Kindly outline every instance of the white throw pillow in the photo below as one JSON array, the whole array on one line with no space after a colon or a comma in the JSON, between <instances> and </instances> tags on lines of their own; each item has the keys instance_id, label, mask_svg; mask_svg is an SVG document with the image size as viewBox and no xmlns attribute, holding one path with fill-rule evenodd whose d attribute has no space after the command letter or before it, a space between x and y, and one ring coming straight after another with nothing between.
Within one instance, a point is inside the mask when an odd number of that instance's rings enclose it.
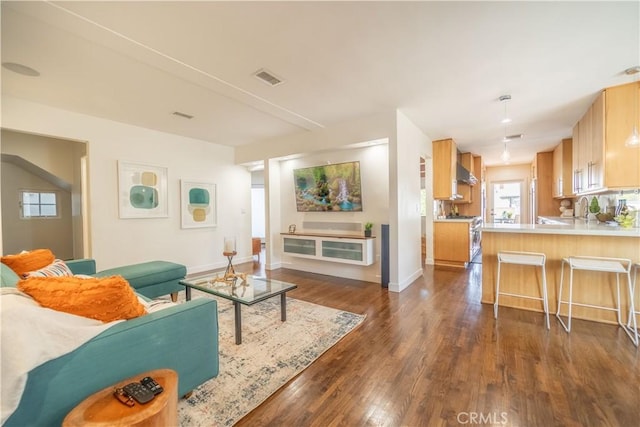
<instances>
[{"instance_id":1,"label":"white throw pillow","mask_svg":"<svg viewBox=\"0 0 640 427\"><path fill-rule=\"evenodd\" d=\"M56 258L53 263L49 265L38 270L32 271L25 274L25 278L38 277L51 277L72 276L73 272L69 268L64 261Z\"/></svg>"}]
</instances>

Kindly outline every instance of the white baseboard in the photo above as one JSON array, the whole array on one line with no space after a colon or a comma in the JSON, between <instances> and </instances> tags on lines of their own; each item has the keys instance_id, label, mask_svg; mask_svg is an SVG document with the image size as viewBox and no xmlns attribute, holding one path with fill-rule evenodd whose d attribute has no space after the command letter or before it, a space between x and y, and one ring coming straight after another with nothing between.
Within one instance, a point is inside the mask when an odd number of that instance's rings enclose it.
<instances>
[{"instance_id":1,"label":"white baseboard","mask_svg":"<svg viewBox=\"0 0 640 427\"><path fill-rule=\"evenodd\" d=\"M421 268L417 270L407 278L398 284L399 283L394 283L390 282L388 287L389 291L396 292L400 292L408 287L416 280L423 275L423 271Z\"/></svg>"}]
</instances>

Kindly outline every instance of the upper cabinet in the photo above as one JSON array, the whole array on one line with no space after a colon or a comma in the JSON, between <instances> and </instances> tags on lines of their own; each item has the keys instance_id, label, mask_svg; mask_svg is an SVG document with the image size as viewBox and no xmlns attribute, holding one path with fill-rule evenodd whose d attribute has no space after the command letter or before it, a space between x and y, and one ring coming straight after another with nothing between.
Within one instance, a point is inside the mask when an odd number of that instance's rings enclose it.
<instances>
[{"instance_id":1,"label":"upper cabinet","mask_svg":"<svg viewBox=\"0 0 640 427\"><path fill-rule=\"evenodd\" d=\"M481 156L474 155L470 153L463 153L461 159L462 166L468 168L471 173L475 176L478 181L475 185L471 185L462 183L458 183L458 190L462 198L454 201L458 206L460 215L475 216L482 216L483 212L482 183L484 180L484 165Z\"/></svg>"},{"instance_id":2,"label":"upper cabinet","mask_svg":"<svg viewBox=\"0 0 640 427\"><path fill-rule=\"evenodd\" d=\"M553 183L552 194L554 198L564 198L573 196L572 167L572 139L568 138L563 140L553 151Z\"/></svg>"},{"instance_id":3,"label":"upper cabinet","mask_svg":"<svg viewBox=\"0 0 640 427\"><path fill-rule=\"evenodd\" d=\"M476 187L466 183L457 183L457 191L461 198L456 199L454 203L472 203L474 199L474 191L472 190ZM475 164L473 155L470 153L462 153L460 162L463 167L469 171L471 175L475 175Z\"/></svg>"},{"instance_id":4,"label":"upper cabinet","mask_svg":"<svg viewBox=\"0 0 640 427\"><path fill-rule=\"evenodd\" d=\"M634 123L640 130L640 81L630 84L608 88L606 92L605 123L605 168L604 173L606 186L613 189L620 188L640 188L640 147L626 147L625 142L633 130Z\"/></svg>"},{"instance_id":5,"label":"upper cabinet","mask_svg":"<svg viewBox=\"0 0 640 427\"><path fill-rule=\"evenodd\" d=\"M458 194L456 173L457 153L456 142L452 139L446 139L433 141L432 145L433 161L433 196L435 200L452 200L456 198Z\"/></svg>"},{"instance_id":6,"label":"upper cabinet","mask_svg":"<svg viewBox=\"0 0 640 427\"><path fill-rule=\"evenodd\" d=\"M624 142L632 130L634 120L638 121L637 112L634 118L634 111L639 111L640 83L630 84L608 88L601 93L573 129L573 166L572 187L575 194L593 193L608 190L640 187L640 149L625 147Z\"/></svg>"},{"instance_id":7,"label":"upper cabinet","mask_svg":"<svg viewBox=\"0 0 640 427\"><path fill-rule=\"evenodd\" d=\"M603 162L604 154L604 119L606 92L603 90L597 98L580 120L574 129L573 150L573 184L572 188L574 193L579 194L599 191L605 188L604 177L604 170L605 166Z\"/></svg>"}]
</instances>

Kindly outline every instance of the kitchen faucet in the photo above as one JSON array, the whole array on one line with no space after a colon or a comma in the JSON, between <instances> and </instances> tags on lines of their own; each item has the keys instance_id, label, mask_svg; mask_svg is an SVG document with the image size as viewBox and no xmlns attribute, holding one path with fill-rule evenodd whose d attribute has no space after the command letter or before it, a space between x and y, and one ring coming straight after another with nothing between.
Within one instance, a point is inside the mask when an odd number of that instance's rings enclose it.
<instances>
[{"instance_id":1,"label":"kitchen faucet","mask_svg":"<svg viewBox=\"0 0 640 427\"><path fill-rule=\"evenodd\" d=\"M575 204L576 210L576 214L578 214L584 217L584 219L587 219L589 210L588 211L589 204L589 200L588 196L582 195ZM581 211L578 213L577 210L578 204L580 207ZM586 202L583 207L582 203L583 199Z\"/></svg>"}]
</instances>

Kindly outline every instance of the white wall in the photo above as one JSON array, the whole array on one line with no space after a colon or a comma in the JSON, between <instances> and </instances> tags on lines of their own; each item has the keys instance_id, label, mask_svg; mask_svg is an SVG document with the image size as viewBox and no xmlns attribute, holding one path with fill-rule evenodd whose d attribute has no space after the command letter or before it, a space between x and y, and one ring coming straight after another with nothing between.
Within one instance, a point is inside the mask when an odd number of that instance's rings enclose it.
<instances>
[{"instance_id":1,"label":"white wall","mask_svg":"<svg viewBox=\"0 0 640 427\"><path fill-rule=\"evenodd\" d=\"M186 264L190 272L223 267L227 263L222 254L224 236L235 235L237 239L238 262L251 259L250 174L244 167L234 165L234 152L232 148L58 109L9 97L2 97L3 128L88 142L90 226L92 235L90 253L96 260L99 270L148 260L161 259ZM169 188L169 217L148 219L119 219L117 195L117 160L133 161L168 167ZM215 183L217 187L217 228L180 229L180 179L190 179Z\"/></svg>"},{"instance_id":2,"label":"white wall","mask_svg":"<svg viewBox=\"0 0 640 427\"><path fill-rule=\"evenodd\" d=\"M223 236L236 235L238 244L238 262L251 260L251 176L245 167L235 165L261 159L265 164L267 270L282 266L281 232L284 226L297 220L294 203L286 199L293 196L293 189L285 190L279 157L304 152L310 164L331 155L333 161L354 160L349 152L340 153L347 145L380 139L387 139L386 153L362 150L361 157L362 166L375 165L379 173L363 177L363 184L371 196L366 196L364 212L353 220L374 222L376 235L380 230L380 224L389 223L391 232L390 291L401 291L420 274L420 222L419 199L420 190L419 157L427 151L426 137L401 113L394 110L338 124L313 132L306 132L235 149L189 138L164 133L58 109L4 96L2 100L4 128L67 139L88 141L90 225L92 234L91 255L96 258L100 269L153 259L166 259L187 265L190 272L223 267L227 263L222 254ZM119 219L117 201L117 160L133 161L168 167L169 174L169 217L149 219ZM218 227L182 230L180 226L179 179L194 179L217 183ZM379 263L375 264L353 275L366 280L379 281ZM376 250L379 255L379 241Z\"/></svg>"},{"instance_id":3,"label":"white wall","mask_svg":"<svg viewBox=\"0 0 640 427\"><path fill-rule=\"evenodd\" d=\"M288 202L281 201L288 197L293 197L293 187L285 189L281 182L281 174L280 170L283 157L294 155L298 158L324 158L328 156L340 156L339 152L346 149L351 145L375 140L395 138L395 110L334 124L319 130L299 133L283 137L266 140L258 143L236 148L236 162L246 164L257 161L263 161L265 165L265 183L267 211L266 269L275 269L283 266L282 241L280 233L299 218L280 219L283 215L295 214L296 209L292 199ZM379 281L378 277L372 272L379 269L379 263L367 273L357 272L354 277L363 277L367 280ZM383 220L371 220L376 223L376 234L380 229L380 224L389 222L388 216ZM382 154L374 160L388 163L388 158ZM390 174L396 172L391 172L387 163L384 167ZM325 261L322 273L327 274ZM383 197L388 200L389 195L385 193Z\"/></svg>"},{"instance_id":4,"label":"white wall","mask_svg":"<svg viewBox=\"0 0 640 427\"><path fill-rule=\"evenodd\" d=\"M263 141L258 144L239 147L236 151L236 163L248 163L261 160L266 164L265 175L267 182L267 204L280 207L278 215L284 216L281 222L271 217L266 220L270 242L267 246L267 269L281 267L281 233L290 224L301 219L296 215L294 201L284 202L285 198L292 197L293 189L289 189L277 182L281 175L272 170L280 167L280 158L291 155L301 158L300 162L337 156L340 151L347 149L354 144L383 139L387 141L387 154L380 153L375 161L385 162L388 173L387 192L380 195L380 200L386 201L384 218L371 221L376 223L376 234L380 229L380 224L387 223L390 227L390 277L389 290L400 291L408 286L421 274L420 257L420 237L421 233L419 203L420 189L419 156L431 157L430 140L400 112L393 110L334 124L319 130ZM364 280L379 281L379 264L363 270L346 272ZM432 229L427 228L429 245L432 249ZM272 200L270 193L277 195L278 200ZM340 268L339 275L344 274L346 270ZM375 252L379 255L380 242ZM415 169L406 166L415 163ZM427 184L431 186L431 175ZM371 211L365 210L365 214L369 215ZM318 268L305 265L304 268ZM379 190L373 189L376 196Z\"/></svg>"},{"instance_id":5,"label":"white wall","mask_svg":"<svg viewBox=\"0 0 640 427\"><path fill-rule=\"evenodd\" d=\"M25 159L70 184L74 184L77 178L74 174L74 166L77 161L75 150L76 145L84 146L84 142L79 142L22 133L2 130L2 153L16 155Z\"/></svg>"},{"instance_id":6,"label":"white wall","mask_svg":"<svg viewBox=\"0 0 640 427\"><path fill-rule=\"evenodd\" d=\"M265 212L266 208L265 201L265 193L264 186L260 187L251 187L251 210L252 232L252 237L264 239L266 235L265 220L266 222Z\"/></svg>"},{"instance_id":7,"label":"white wall","mask_svg":"<svg viewBox=\"0 0 640 427\"><path fill-rule=\"evenodd\" d=\"M339 150L315 154L292 160L280 162L281 223L279 227L280 231L286 232L290 224L296 224L297 233L304 233L303 223L307 222L332 223L350 223L363 226L365 222L374 222L373 235L378 237L375 240L376 263L366 267L300 258L287 255L282 256L282 267L326 274L329 267L331 275L373 282L380 282L380 225L387 222L389 217L388 164L388 144L381 144L363 148ZM362 198L363 212L297 212L296 207L293 174L294 169L359 160L360 164ZM321 229L319 231L329 232Z\"/></svg>"},{"instance_id":8,"label":"white wall","mask_svg":"<svg viewBox=\"0 0 640 427\"><path fill-rule=\"evenodd\" d=\"M392 136L395 137L395 110L392 110L331 125L319 130L302 132L284 137L269 139L253 144L241 146L236 149L236 163L241 164L264 160L280 158L294 154L300 154L305 155L325 151L342 149L348 145L381 139L386 139Z\"/></svg>"},{"instance_id":9,"label":"white wall","mask_svg":"<svg viewBox=\"0 0 640 427\"><path fill-rule=\"evenodd\" d=\"M412 123L405 115L397 111L397 137L395 141L395 155L390 155L390 163L395 163L397 174L395 178L391 176L390 189L390 210L395 210L397 221L390 229L392 247L390 252L398 257L397 264L398 274L394 274L392 266L391 276L400 279L396 282L390 282L389 289L397 291L401 291L422 275L421 254L421 222L420 197L421 182L420 173L420 156L424 155L425 149L429 141L419 128Z\"/></svg>"},{"instance_id":10,"label":"white wall","mask_svg":"<svg viewBox=\"0 0 640 427\"><path fill-rule=\"evenodd\" d=\"M265 179L266 233L265 246L266 258L265 269L269 270L276 269L281 267L282 248L282 241L280 237L281 227L281 197L280 174L280 161L271 159L265 162Z\"/></svg>"}]
</instances>

